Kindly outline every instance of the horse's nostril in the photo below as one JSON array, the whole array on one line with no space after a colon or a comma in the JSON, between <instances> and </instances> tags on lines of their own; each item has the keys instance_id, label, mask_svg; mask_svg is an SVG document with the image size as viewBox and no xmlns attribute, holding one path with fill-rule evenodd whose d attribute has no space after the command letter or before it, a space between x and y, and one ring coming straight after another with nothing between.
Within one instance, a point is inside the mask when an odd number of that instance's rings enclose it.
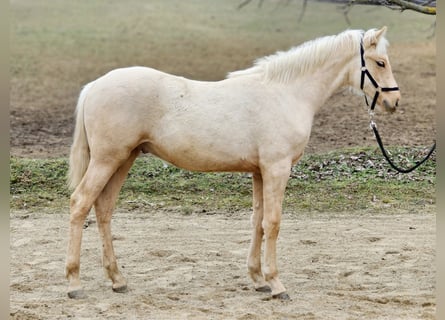
<instances>
[{"instance_id":1,"label":"horse's nostril","mask_svg":"<svg viewBox=\"0 0 445 320\"><path fill-rule=\"evenodd\" d=\"M397 108L399 104L399 99L397 99L395 105Z\"/></svg>"}]
</instances>

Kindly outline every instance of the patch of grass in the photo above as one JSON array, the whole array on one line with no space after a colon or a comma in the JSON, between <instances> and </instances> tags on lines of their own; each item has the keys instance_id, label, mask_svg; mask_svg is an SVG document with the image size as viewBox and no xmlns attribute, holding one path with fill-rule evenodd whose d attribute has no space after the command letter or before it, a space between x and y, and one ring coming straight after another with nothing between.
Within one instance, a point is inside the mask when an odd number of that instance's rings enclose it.
<instances>
[{"instance_id":1,"label":"patch of grass","mask_svg":"<svg viewBox=\"0 0 445 320\"><path fill-rule=\"evenodd\" d=\"M66 180L66 175L68 167L68 163L66 159L28 159L11 157L10 162L10 202L11 208L16 208L25 209L34 207L36 208L53 206L58 207L67 205L70 193L67 187Z\"/></svg>"},{"instance_id":2,"label":"patch of grass","mask_svg":"<svg viewBox=\"0 0 445 320\"><path fill-rule=\"evenodd\" d=\"M385 211L419 208L435 205L436 163L435 155L420 168L409 174L398 174L390 168L377 150L372 148L356 148L342 150L319 155L315 154L306 156L293 168L286 192L284 207L284 211L295 212L304 211L343 212L361 210ZM251 181L250 174L238 173L196 173L179 169L152 157L140 157L136 161L129 174L118 201L118 206L129 210L146 208L179 210L185 214L200 212L250 210L251 206ZM30 159L11 157L10 191L11 195L10 205L13 209L56 207L68 207L70 193L66 186L65 179L68 166L66 159ZM413 158L418 160L426 150L398 148L390 148L396 161L407 167Z\"/></svg>"}]
</instances>

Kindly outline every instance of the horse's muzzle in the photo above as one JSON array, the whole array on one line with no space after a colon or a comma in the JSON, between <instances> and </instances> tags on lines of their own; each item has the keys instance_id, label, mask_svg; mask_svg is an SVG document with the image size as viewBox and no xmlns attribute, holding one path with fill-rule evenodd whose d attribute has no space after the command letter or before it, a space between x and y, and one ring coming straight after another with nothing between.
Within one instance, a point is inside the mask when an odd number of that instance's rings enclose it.
<instances>
[{"instance_id":1,"label":"horse's muzzle","mask_svg":"<svg viewBox=\"0 0 445 320\"><path fill-rule=\"evenodd\" d=\"M386 112L393 113L395 112L397 108L399 103L399 99L396 100L394 104L385 99L383 101L383 105Z\"/></svg>"}]
</instances>

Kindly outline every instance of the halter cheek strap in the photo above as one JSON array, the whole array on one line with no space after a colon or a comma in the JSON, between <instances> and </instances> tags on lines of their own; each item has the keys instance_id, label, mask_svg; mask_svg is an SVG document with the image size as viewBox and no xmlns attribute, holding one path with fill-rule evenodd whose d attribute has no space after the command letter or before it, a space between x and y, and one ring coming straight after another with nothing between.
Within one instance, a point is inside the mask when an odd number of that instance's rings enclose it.
<instances>
[{"instance_id":1,"label":"halter cheek strap","mask_svg":"<svg viewBox=\"0 0 445 320\"><path fill-rule=\"evenodd\" d=\"M363 91L364 88L365 76L369 79L373 86L375 87L376 91L371 104L370 109L372 111L373 111L376 105L380 92L399 91L399 87L380 87L369 71L366 67L364 56L364 51L363 42L361 42L360 45L361 67L361 74L360 89ZM369 107L368 99L367 98L366 94L363 96L365 97L365 101L368 107Z\"/></svg>"}]
</instances>

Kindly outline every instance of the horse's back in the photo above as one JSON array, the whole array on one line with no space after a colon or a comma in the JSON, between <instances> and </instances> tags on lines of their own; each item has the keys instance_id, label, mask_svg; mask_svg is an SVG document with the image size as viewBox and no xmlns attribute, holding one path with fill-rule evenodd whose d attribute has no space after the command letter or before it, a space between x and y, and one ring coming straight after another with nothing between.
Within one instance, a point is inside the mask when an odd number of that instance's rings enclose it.
<instances>
[{"instance_id":1,"label":"horse's back","mask_svg":"<svg viewBox=\"0 0 445 320\"><path fill-rule=\"evenodd\" d=\"M252 79L239 77L215 82L196 81L172 75L146 67L131 67L113 70L95 81L86 100L85 118L87 130L91 136L89 140L98 145L109 147L110 152L114 152L112 148L122 147L127 152L139 146L142 151L154 154L182 168L199 171L257 171L260 158L273 157L291 153L302 146L297 133L295 119L288 114L291 109L288 104L292 102L291 96L280 96L281 92ZM303 136L305 144L308 133Z\"/></svg>"},{"instance_id":2,"label":"horse's back","mask_svg":"<svg viewBox=\"0 0 445 320\"><path fill-rule=\"evenodd\" d=\"M233 113L234 108L222 98L230 95L219 83L196 81L173 75L147 67L131 67L113 70L96 80L90 85L85 104L85 125L92 145L92 152L102 152L106 146L111 154L114 148L123 148L127 152L139 146L142 151L152 153L178 166L193 170L210 171L233 169L238 166L243 171L252 169L251 160L247 160L253 152L254 145L249 141L250 146L246 146L246 141L251 135L245 125L245 116L243 110L238 110L237 115ZM250 150L246 156L246 148Z\"/></svg>"},{"instance_id":3,"label":"horse's back","mask_svg":"<svg viewBox=\"0 0 445 320\"><path fill-rule=\"evenodd\" d=\"M115 69L107 73L94 81L93 92L99 97L105 98L107 97L120 100L124 97L132 97L145 96L152 94L154 90L159 91L160 85L166 79L180 78L152 68L139 66L133 66L135 67L130 67Z\"/></svg>"}]
</instances>

